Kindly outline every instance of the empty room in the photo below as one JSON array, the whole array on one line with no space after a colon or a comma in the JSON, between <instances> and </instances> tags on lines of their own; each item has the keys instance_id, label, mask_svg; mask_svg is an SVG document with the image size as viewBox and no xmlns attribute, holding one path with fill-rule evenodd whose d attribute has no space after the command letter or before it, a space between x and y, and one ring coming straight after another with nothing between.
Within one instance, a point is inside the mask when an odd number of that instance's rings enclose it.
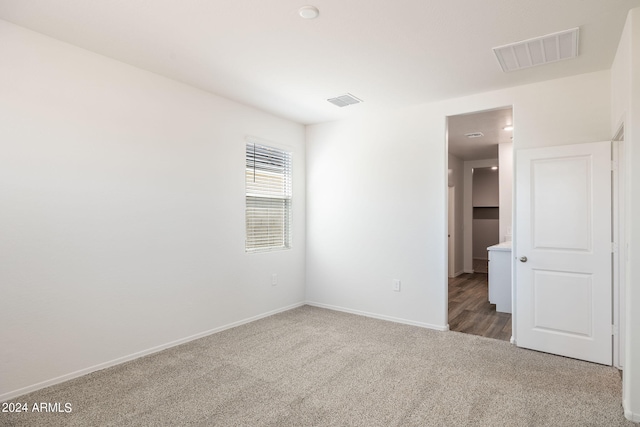
<instances>
[{"instance_id":1,"label":"empty room","mask_svg":"<svg viewBox=\"0 0 640 427\"><path fill-rule=\"evenodd\" d=\"M432 426L559 425L627 426L640 421L640 271L640 162L640 0L520 0L292 1L0 0L0 425ZM474 176L491 175L491 202L473 198ZM482 154L469 154L481 144Z\"/></svg>"}]
</instances>

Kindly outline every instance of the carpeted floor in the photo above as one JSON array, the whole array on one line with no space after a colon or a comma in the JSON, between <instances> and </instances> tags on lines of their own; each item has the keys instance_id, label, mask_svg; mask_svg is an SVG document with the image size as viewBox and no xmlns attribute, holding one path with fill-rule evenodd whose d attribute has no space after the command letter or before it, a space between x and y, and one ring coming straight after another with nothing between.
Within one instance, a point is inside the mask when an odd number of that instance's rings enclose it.
<instances>
[{"instance_id":1,"label":"carpeted floor","mask_svg":"<svg viewBox=\"0 0 640 427\"><path fill-rule=\"evenodd\" d=\"M31 405L38 402L70 403L71 413L40 413L0 414L0 424L22 426L117 426L121 425L294 426L618 426L635 425L624 419L621 406L621 380L617 369L517 348L505 342L454 332L441 332L311 307L304 306L30 394L13 400Z\"/></svg>"}]
</instances>

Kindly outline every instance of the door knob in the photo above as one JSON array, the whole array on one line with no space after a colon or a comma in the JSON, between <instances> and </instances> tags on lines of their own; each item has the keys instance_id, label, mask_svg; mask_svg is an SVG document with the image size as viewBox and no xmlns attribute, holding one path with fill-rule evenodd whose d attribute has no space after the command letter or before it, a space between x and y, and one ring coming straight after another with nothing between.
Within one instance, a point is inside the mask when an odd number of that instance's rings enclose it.
<instances>
[{"instance_id":1,"label":"door knob","mask_svg":"<svg viewBox=\"0 0 640 427\"><path fill-rule=\"evenodd\" d=\"M523 256L522 258L521 256L519 260L524 263L524 262L528 262L526 261L528 260L526 256Z\"/></svg>"}]
</instances>

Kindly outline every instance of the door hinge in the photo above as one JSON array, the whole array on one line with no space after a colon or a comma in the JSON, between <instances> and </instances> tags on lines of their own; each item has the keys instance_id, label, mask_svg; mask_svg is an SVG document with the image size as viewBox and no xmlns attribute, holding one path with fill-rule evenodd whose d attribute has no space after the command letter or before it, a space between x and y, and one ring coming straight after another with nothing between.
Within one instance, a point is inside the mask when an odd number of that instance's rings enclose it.
<instances>
[{"instance_id":1,"label":"door hinge","mask_svg":"<svg viewBox=\"0 0 640 427\"><path fill-rule=\"evenodd\" d=\"M611 252L614 253L618 253L618 244L615 242L611 242Z\"/></svg>"},{"instance_id":2,"label":"door hinge","mask_svg":"<svg viewBox=\"0 0 640 427\"><path fill-rule=\"evenodd\" d=\"M612 160L611 163L611 170L614 171L618 170L618 162L614 160Z\"/></svg>"},{"instance_id":3,"label":"door hinge","mask_svg":"<svg viewBox=\"0 0 640 427\"><path fill-rule=\"evenodd\" d=\"M619 333L619 329L617 325L612 325L612 335L617 336Z\"/></svg>"}]
</instances>

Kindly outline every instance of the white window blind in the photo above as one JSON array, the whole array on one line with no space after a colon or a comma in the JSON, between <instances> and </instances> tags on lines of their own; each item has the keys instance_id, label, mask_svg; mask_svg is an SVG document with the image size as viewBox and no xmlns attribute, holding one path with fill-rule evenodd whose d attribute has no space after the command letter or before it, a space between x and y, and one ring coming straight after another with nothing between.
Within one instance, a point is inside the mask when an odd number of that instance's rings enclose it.
<instances>
[{"instance_id":1,"label":"white window blind","mask_svg":"<svg viewBox=\"0 0 640 427\"><path fill-rule=\"evenodd\" d=\"M291 247L291 153L267 146L255 143L246 143L246 252L286 249Z\"/></svg>"}]
</instances>

